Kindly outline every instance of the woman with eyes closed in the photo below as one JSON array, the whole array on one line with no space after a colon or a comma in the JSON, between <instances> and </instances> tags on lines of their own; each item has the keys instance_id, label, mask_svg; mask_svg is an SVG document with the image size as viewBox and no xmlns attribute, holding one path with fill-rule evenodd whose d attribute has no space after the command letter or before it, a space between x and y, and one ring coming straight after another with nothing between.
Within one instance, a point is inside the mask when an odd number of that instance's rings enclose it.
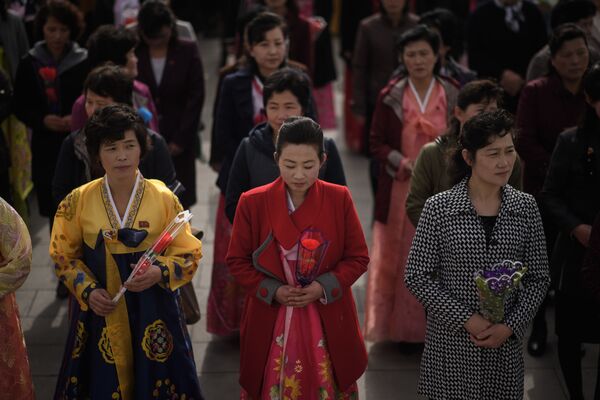
<instances>
[{"instance_id":1,"label":"woman with eyes closed","mask_svg":"<svg viewBox=\"0 0 600 400\"><path fill-rule=\"evenodd\" d=\"M147 132L143 121L131 107L123 104L107 105L92 115L85 126L86 144L90 158L104 169L105 175L74 190L61 202L55 217L50 247L50 255L56 263L55 273L73 295L65 354L55 392L54 399L121 399L138 400L176 398L202 399L190 340L183 316L179 310L179 288L192 280L201 256L201 243L192 235L188 223L148 269L125 284L127 290L117 303L112 300L129 276L135 264L183 208L174 194L160 181L143 177L138 168L140 160L147 151Z\"/></svg>"},{"instance_id":2,"label":"woman with eyes closed","mask_svg":"<svg viewBox=\"0 0 600 400\"><path fill-rule=\"evenodd\" d=\"M446 130L448 120L454 109L458 92L455 82L439 76L440 63L438 54L440 43L439 35L424 25L420 25L403 34L398 42L399 56L406 70L406 76L392 79L380 93L371 126L371 154L379 163L378 187L375 199L375 221L373 227L372 263L369 272L366 299L365 334L367 340L376 341L389 340L406 343L423 343L425 336L425 314L422 307L406 288L403 281L404 267L414 232L414 228L407 215L405 207L414 161L425 144L434 140Z\"/></svg>"},{"instance_id":3,"label":"woman with eyes closed","mask_svg":"<svg viewBox=\"0 0 600 400\"><path fill-rule=\"evenodd\" d=\"M330 398L341 399L356 399L358 395L356 381L366 369L367 356L357 317L351 286L366 270L369 258L364 236L349 192L346 187L318 180L319 172L326 158L321 127L307 117L291 117L279 129L275 157L281 175L274 182L242 193L233 224L232 238L227 256L227 264L236 280L246 291L246 305L241 326L241 358L240 371L241 399L297 398L302 399ZM316 253L307 253L308 245ZM325 247L324 253L319 253L317 249Z\"/></svg>"},{"instance_id":4,"label":"woman with eyes closed","mask_svg":"<svg viewBox=\"0 0 600 400\"><path fill-rule=\"evenodd\" d=\"M249 137L242 140L232 164L226 194L226 212L229 219L233 223L236 208L240 197L242 193L255 187L270 183L279 176L279 170L273 157L277 135L282 124L288 117L304 115L310 100L310 83L308 77L302 72L289 68L282 68L271 75L265 82L263 97L267 122L257 125L250 133ZM340 157L334 140L330 138L324 138L324 145L327 161L319 172L319 178L325 181L342 185L346 184L344 172Z\"/></svg>"},{"instance_id":5,"label":"woman with eyes closed","mask_svg":"<svg viewBox=\"0 0 600 400\"><path fill-rule=\"evenodd\" d=\"M513 119L506 110L482 112L465 123L451 161L452 188L429 198L421 214L408 259L404 279L407 287L427 310L427 332L421 364L418 393L430 399L491 399L522 400L524 392L524 374L523 339L549 285L549 272L543 227L537 205L533 197L507 185L516 159ZM503 303L504 316L500 321L490 321L484 317L474 276L480 269L487 269L506 260L522 262L527 268L520 285L507 295Z\"/></svg>"}]
</instances>

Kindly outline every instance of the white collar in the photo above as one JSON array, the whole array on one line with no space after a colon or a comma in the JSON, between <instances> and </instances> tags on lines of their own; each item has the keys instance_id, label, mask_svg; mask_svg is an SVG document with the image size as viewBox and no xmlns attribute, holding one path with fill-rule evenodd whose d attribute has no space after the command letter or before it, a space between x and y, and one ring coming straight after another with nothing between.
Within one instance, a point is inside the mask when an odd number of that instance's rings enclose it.
<instances>
[{"instance_id":1,"label":"white collar","mask_svg":"<svg viewBox=\"0 0 600 400\"><path fill-rule=\"evenodd\" d=\"M422 101L413 83L410 78L408 80L410 88L415 96L419 106L421 112L423 115L426 111L427 106L432 92L435 84L435 78L432 78L432 79L426 93L425 97Z\"/></svg>"},{"instance_id":2,"label":"white collar","mask_svg":"<svg viewBox=\"0 0 600 400\"><path fill-rule=\"evenodd\" d=\"M136 170L136 178L134 186L130 196L126 210L122 219L115 204L109 185L108 181L108 177L106 174L105 177L104 182L109 201L113 209L113 212L118 222L121 229L125 228L125 224L128 219L128 216L140 182L141 180L141 174Z\"/></svg>"}]
</instances>

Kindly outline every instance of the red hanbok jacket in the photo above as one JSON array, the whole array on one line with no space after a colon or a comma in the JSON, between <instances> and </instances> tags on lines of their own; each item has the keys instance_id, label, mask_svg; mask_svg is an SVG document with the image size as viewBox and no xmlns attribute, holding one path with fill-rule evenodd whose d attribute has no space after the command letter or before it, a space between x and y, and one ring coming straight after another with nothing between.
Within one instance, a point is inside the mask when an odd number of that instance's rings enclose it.
<instances>
[{"instance_id":1,"label":"red hanbok jacket","mask_svg":"<svg viewBox=\"0 0 600 400\"><path fill-rule=\"evenodd\" d=\"M226 260L233 276L247 291L246 304L241 324L241 343L240 384L252 398L260 398L261 388L276 319L280 305L274 299L275 291L286 282L280 256L279 243L288 250L298 242L301 232L308 228L319 229L330 243L317 278L326 292L327 304L315 303L319 311L325 334L337 385L340 390L346 390L362 375L367 365L367 355L359 325L351 285L366 271L369 260L365 238L348 189L345 187L317 180L298 209L290 215L288 211L285 183L280 177L272 183L246 192L241 196L234 220L232 236Z\"/></svg>"}]
</instances>

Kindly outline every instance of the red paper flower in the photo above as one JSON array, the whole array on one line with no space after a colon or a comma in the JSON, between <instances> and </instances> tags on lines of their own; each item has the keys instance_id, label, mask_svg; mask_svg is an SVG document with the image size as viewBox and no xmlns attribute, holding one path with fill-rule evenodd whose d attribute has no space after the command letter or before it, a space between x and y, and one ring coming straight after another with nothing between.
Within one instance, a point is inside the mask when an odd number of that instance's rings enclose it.
<instances>
[{"instance_id":1,"label":"red paper flower","mask_svg":"<svg viewBox=\"0 0 600 400\"><path fill-rule=\"evenodd\" d=\"M51 82L55 80L57 76L57 72L56 68L52 67L41 67L38 71L40 75L44 80L45 81Z\"/></svg>"},{"instance_id":2,"label":"red paper flower","mask_svg":"<svg viewBox=\"0 0 600 400\"><path fill-rule=\"evenodd\" d=\"M317 249L321 244L318 240L310 238L305 238L307 239L302 239L301 242L302 246L307 249L313 251Z\"/></svg>"}]
</instances>

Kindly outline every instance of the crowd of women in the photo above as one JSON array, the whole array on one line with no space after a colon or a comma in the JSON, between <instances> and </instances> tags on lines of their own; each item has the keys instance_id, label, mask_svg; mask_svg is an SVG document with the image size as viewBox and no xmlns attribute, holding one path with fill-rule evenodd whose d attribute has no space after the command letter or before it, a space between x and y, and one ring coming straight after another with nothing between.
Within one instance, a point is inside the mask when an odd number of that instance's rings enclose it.
<instances>
[{"instance_id":1,"label":"crowd of women","mask_svg":"<svg viewBox=\"0 0 600 400\"><path fill-rule=\"evenodd\" d=\"M186 321L191 283L202 255L201 242L186 221L177 235L163 235L197 200L196 160L201 154L200 132L206 78L218 82L210 130L210 167L215 170L220 194L215 219L212 276L206 314L207 332L223 337L240 336L240 399L358 399L357 381L368 365L364 340L397 342L401 351L423 348L418 392L430 399L522 399L524 394L524 341L531 357L543 356L548 341L547 304L554 304L559 361L570 399L583 399L581 360L582 343L600 343L600 156L600 28L600 4L591 0L560 0L552 7L524 0L452 1L366 0L343 2L321 0L241 0L230 6L239 11L223 60L231 60L216 73L205 71L193 26L176 18L169 4L162 0L97 2L42 1L0 1L0 227L0 397L35 398L14 292L25 282L31 263L31 243L26 225L30 192L34 191L39 213L49 219L50 253L58 280L57 297L69 299L68 334L54 399L202 399L202 394ZM368 157L373 202L370 251L347 184L337 143L322 132L337 127L332 83L336 80L331 34L340 33L344 75L344 133L347 147ZM360 324L351 286L368 270L364 322ZM155 258L134 274L132 268L157 243ZM600 398L600 374L594 396Z\"/></svg>"}]
</instances>

